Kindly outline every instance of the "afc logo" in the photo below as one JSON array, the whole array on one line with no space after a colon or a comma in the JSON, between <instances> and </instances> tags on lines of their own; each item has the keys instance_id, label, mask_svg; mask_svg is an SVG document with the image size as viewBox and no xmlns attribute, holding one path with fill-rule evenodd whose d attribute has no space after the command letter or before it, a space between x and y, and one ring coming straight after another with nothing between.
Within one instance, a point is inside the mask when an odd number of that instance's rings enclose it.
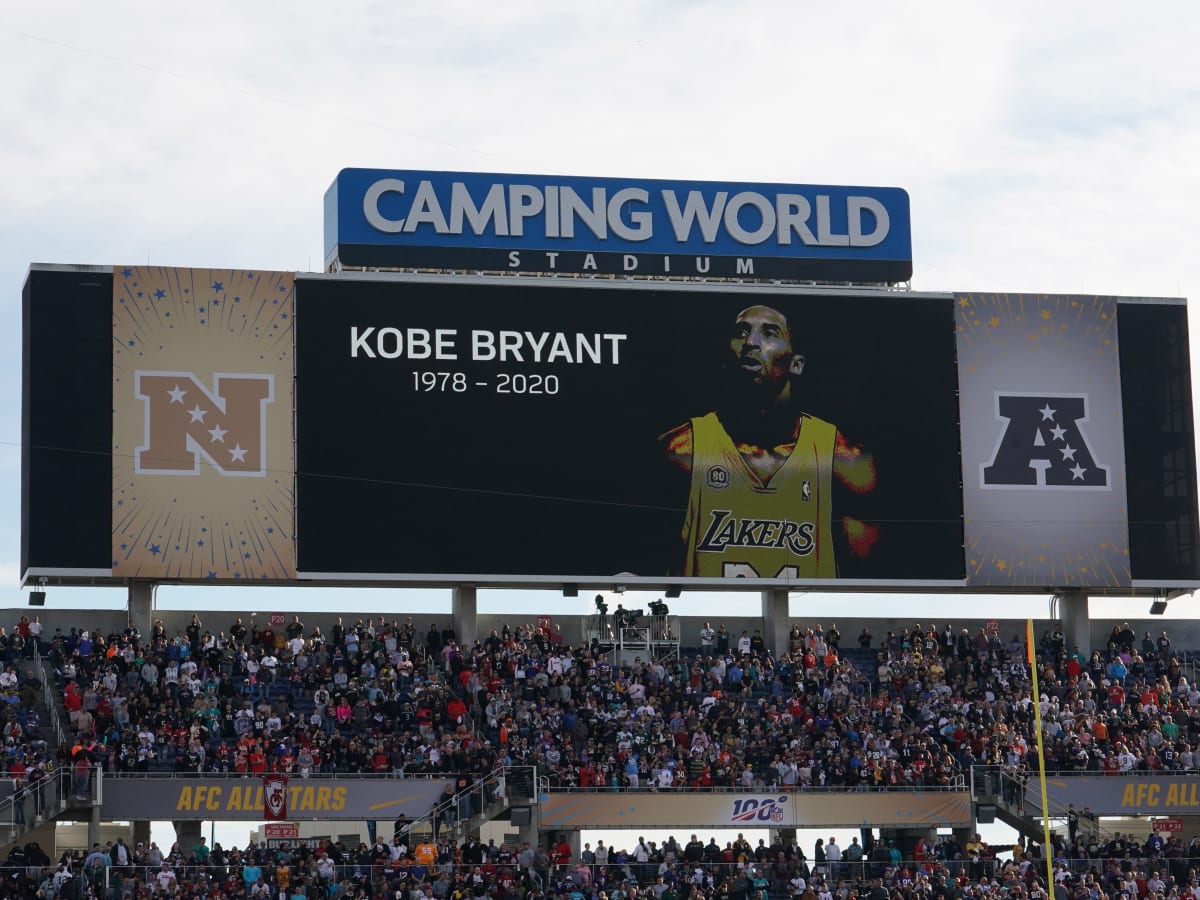
<instances>
[{"instance_id":1,"label":"afc logo","mask_svg":"<svg viewBox=\"0 0 1200 900\"><path fill-rule=\"evenodd\" d=\"M724 466L714 465L709 467L706 474L706 482L708 487L715 489L722 489L728 486L730 482L730 475L728 470Z\"/></svg>"},{"instance_id":2,"label":"afc logo","mask_svg":"<svg viewBox=\"0 0 1200 900\"><path fill-rule=\"evenodd\" d=\"M991 460L980 466L981 487L987 489L1076 489L1111 490L1110 467L1097 462L1081 425L1087 421L1087 395L997 394L995 415L1003 425Z\"/></svg>"},{"instance_id":3,"label":"afc logo","mask_svg":"<svg viewBox=\"0 0 1200 900\"><path fill-rule=\"evenodd\" d=\"M202 458L224 476L266 477L266 443L267 407L274 399L274 375L214 373L212 391L191 372L136 371L135 376L135 395L145 403L145 442L134 451L134 470L136 474L199 475Z\"/></svg>"}]
</instances>

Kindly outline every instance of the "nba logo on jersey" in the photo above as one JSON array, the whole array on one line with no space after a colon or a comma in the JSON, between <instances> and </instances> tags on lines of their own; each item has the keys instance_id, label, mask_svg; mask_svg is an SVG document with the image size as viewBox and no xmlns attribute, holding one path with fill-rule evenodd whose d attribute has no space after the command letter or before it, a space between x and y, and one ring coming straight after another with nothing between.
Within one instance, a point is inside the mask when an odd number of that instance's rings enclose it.
<instances>
[{"instance_id":1,"label":"nba logo on jersey","mask_svg":"<svg viewBox=\"0 0 1200 900\"><path fill-rule=\"evenodd\" d=\"M708 487L716 489L720 489L729 486L730 480L730 476L729 472L724 466L718 465L713 465L708 468L706 476L706 482Z\"/></svg>"},{"instance_id":2,"label":"nba logo on jersey","mask_svg":"<svg viewBox=\"0 0 1200 900\"><path fill-rule=\"evenodd\" d=\"M801 499L806 502L811 500L811 483L807 480L803 480L801 487Z\"/></svg>"}]
</instances>

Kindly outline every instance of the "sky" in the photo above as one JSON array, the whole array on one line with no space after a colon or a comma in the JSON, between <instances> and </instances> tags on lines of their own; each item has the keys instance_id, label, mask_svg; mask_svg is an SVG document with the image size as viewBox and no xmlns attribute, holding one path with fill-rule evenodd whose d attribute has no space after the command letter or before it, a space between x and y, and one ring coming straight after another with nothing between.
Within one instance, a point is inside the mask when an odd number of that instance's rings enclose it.
<instances>
[{"instance_id":1,"label":"sky","mask_svg":"<svg viewBox=\"0 0 1200 900\"><path fill-rule=\"evenodd\" d=\"M9 343L0 366L0 606L19 607L20 290L30 263L142 264L312 271L323 267L322 194L343 166L656 178L901 186L912 198L914 289L1189 296L1200 282L1200 261L1191 244L1200 224L1200 70L1191 62L1200 32L1200 8L1096 2L1082 14L1070 4L728 2L618 2L607 4L440 2L215 2L198 5L66 2L10 5L0 25L0 167L0 331ZM159 605L183 607L326 607L345 598L332 592L281 595L164 589ZM587 598L568 604L555 595L505 592L483 597L479 608L589 612ZM74 590L53 604L122 606L123 592ZM406 592L400 603L415 611L449 609L447 592ZM697 613L727 609L728 596L687 594L683 601ZM1044 615L1045 596L1003 603L1005 615ZM896 597L861 597L855 608L868 616L896 609ZM962 601L914 597L903 600L939 616ZM396 607L395 592L363 592L354 605Z\"/></svg>"}]
</instances>

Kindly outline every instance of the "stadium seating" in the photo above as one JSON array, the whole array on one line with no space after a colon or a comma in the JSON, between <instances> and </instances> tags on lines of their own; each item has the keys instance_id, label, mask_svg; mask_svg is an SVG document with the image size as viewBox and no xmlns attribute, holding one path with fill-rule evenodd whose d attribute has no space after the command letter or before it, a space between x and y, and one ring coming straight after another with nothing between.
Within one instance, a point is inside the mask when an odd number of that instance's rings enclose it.
<instances>
[{"instance_id":1,"label":"stadium seating","mask_svg":"<svg viewBox=\"0 0 1200 900\"><path fill-rule=\"evenodd\" d=\"M462 648L451 632L380 621L337 622L328 635L295 621L279 631L246 629L239 620L215 635L196 620L173 636L158 622L150 636L76 629L44 639L39 654L61 693L65 739L58 743L41 723L29 637L1 635L5 766L14 783L28 781L30 769L85 764L113 772L337 773L439 774L470 784L504 765L534 765L553 788L659 791L723 788L757 790L937 788L959 784L973 765L995 765L1019 781L1036 765L1026 649L1021 639L945 626L846 637L817 625L792 628L787 652L776 658L761 644L704 645L619 666L604 645L565 646L560 633L516 623ZM65 867L84 881L98 864L167 893L242 896L259 890L243 879L248 859L273 897L294 886L329 896L334 883L451 898L457 890L515 897L527 888L619 900L623 891L686 896L845 896L866 892L875 874L906 896L962 895L1005 891L1037 896L1036 847L1009 849L1010 863L941 840L924 857L906 861L880 843L859 860L820 865L795 847L691 847L627 848L543 862L516 848L482 848L442 838L434 861L422 866L402 840L367 848L296 848L283 859L267 849L152 854L148 848L128 848L124 866L91 854ZM1200 737L1200 694L1184 675L1169 640L1139 640L1117 628L1106 648L1086 657L1069 651L1055 632L1044 636L1038 659L1048 768L1054 771L1193 771ZM1161 896L1184 895L1198 848L1171 841L1152 849L1089 831L1058 847L1063 881L1120 894L1128 878L1149 886L1154 870L1173 877ZM31 883L58 878L57 868L27 866ZM1157 893L1135 884L1140 899Z\"/></svg>"}]
</instances>

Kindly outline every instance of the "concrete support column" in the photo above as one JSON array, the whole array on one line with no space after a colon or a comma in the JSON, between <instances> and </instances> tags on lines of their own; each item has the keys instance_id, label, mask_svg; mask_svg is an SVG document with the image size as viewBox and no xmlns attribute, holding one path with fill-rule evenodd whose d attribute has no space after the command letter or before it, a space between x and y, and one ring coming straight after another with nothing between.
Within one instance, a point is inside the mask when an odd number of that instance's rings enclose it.
<instances>
[{"instance_id":1,"label":"concrete support column","mask_svg":"<svg viewBox=\"0 0 1200 900\"><path fill-rule=\"evenodd\" d=\"M1070 655L1077 646L1086 658L1092 651L1089 612L1089 598L1087 592L1082 590L1074 590L1058 593L1059 614L1062 624L1066 651Z\"/></svg>"},{"instance_id":2,"label":"concrete support column","mask_svg":"<svg viewBox=\"0 0 1200 900\"><path fill-rule=\"evenodd\" d=\"M470 648L478 637L477 618L477 603L476 588L472 586L460 586L452 589L452 625L460 646Z\"/></svg>"},{"instance_id":3,"label":"concrete support column","mask_svg":"<svg viewBox=\"0 0 1200 900\"><path fill-rule=\"evenodd\" d=\"M571 829L569 830L552 832L554 845L557 846L560 841L565 838L569 845L571 850L570 863L578 863L581 859L582 846L581 833L580 829Z\"/></svg>"},{"instance_id":4,"label":"concrete support column","mask_svg":"<svg viewBox=\"0 0 1200 900\"><path fill-rule=\"evenodd\" d=\"M101 808L99 804L95 804L90 807L88 826L87 846L89 850L101 841Z\"/></svg>"},{"instance_id":5,"label":"concrete support column","mask_svg":"<svg viewBox=\"0 0 1200 900\"><path fill-rule=\"evenodd\" d=\"M524 843L528 842L535 848L541 845L541 833L535 817L528 825L518 826L518 847L523 847Z\"/></svg>"},{"instance_id":6,"label":"concrete support column","mask_svg":"<svg viewBox=\"0 0 1200 900\"><path fill-rule=\"evenodd\" d=\"M147 640L150 635L155 613L155 601L156 583L147 581L134 581L128 585L128 620L139 632L143 640Z\"/></svg>"},{"instance_id":7,"label":"concrete support column","mask_svg":"<svg viewBox=\"0 0 1200 900\"><path fill-rule=\"evenodd\" d=\"M133 832L132 837L134 846L140 843L148 847L151 839L151 825L150 820L135 820L132 824L132 828Z\"/></svg>"},{"instance_id":8,"label":"concrete support column","mask_svg":"<svg viewBox=\"0 0 1200 900\"><path fill-rule=\"evenodd\" d=\"M186 858L193 848L199 844L203 831L203 822L199 820L178 820L173 822L176 834L176 839L182 852ZM159 848L164 850L170 848Z\"/></svg>"},{"instance_id":9,"label":"concrete support column","mask_svg":"<svg viewBox=\"0 0 1200 900\"><path fill-rule=\"evenodd\" d=\"M763 639L766 646L777 658L787 651L790 626L789 617L789 591L785 588L772 588L762 592Z\"/></svg>"}]
</instances>

